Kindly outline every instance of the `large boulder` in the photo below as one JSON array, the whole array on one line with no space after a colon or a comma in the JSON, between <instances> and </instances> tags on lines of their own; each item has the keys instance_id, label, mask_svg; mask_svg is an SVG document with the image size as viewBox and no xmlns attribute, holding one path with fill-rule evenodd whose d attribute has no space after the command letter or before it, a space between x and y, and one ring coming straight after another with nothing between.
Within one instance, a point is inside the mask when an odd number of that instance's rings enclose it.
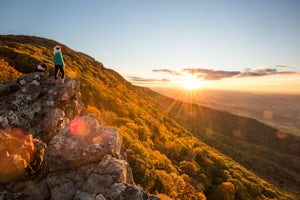
<instances>
[{"instance_id":1,"label":"large boulder","mask_svg":"<svg viewBox=\"0 0 300 200\"><path fill-rule=\"evenodd\" d=\"M61 170L76 168L83 165L96 162L100 162L105 155L110 155L116 158L120 158L122 153L122 138L120 133L116 129L104 126L100 126L99 120L91 115L89 116L83 116L75 118L63 129L60 133L56 134L49 144L46 151L44 165L44 170L48 172L53 172Z\"/></svg>"}]
</instances>

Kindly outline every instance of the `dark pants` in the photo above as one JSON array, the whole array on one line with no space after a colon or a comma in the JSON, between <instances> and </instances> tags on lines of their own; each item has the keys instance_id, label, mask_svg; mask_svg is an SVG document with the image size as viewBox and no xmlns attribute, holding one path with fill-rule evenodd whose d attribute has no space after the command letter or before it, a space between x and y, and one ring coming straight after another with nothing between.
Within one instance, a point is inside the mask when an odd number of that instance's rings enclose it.
<instances>
[{"instance_id":1,"label":"dark pants","mask_svg":"<svg viewBox=\"0 0 300 200\"><path fill-rule=\"evenodd\" d=\"M59 65L55 65L55 67L54 76L56 81L59 70L61 74L60 74L62 79L63 77L64 79L64 71L63 66Z\"/></svg>"}]
</instances>

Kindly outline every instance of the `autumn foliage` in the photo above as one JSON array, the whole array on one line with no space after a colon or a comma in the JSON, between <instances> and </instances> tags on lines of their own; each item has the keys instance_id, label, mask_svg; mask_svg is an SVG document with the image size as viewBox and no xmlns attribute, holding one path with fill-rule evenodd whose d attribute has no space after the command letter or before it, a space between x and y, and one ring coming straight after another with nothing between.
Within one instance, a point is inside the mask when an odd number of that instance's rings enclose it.
<instances>
[{"instance_id":1,"label":"autumn foliage","mask_svg":"<svg viewBox=\"0 0 300 200\"><path fill-rule=\"evenodd\" d=\"M268 177L258 176L227 156L225 150L221 153L213 144L219 144L215 137L207 140L209 127L197 129L197 124L188 124L191 126L184 126L180 117L176 117L164 104L157 103L164 98L149 89L134 86L114 71L106 68L101 63L82 53L73 51L60 43L66 64L66 75L80 80L81 96L89 112L95 113L105 125L116 127L122 134L126 149L127 159L132 168L135 182L139 184L152 193L158 194L162 193L174 199L186 200L191 199L224 199L228 200L235 199L295 199L296 191L289 192L285 187L279 189L280 185ZM32 66L39 62L47 63L50 67L48 73L52 76L52 47L58 43L54 41L36 37L18 36L0 36L1 48L0 59L1 66L8 70L12 67L17 71L25 73L29 72ZM18 63L27 62L26 69L21 68ZM11 55L20 55L13 58L2 52L4 51ZM240 151L240 156L248 155L247 152ZM237 145L232 138L233 146ZM189 116L182 114L183 118ZM15 72L17 76L22 74ZM229 147L227 151L233 151ZM6 75L0 74L2 78Z\"/></svg>"}]
</instances>

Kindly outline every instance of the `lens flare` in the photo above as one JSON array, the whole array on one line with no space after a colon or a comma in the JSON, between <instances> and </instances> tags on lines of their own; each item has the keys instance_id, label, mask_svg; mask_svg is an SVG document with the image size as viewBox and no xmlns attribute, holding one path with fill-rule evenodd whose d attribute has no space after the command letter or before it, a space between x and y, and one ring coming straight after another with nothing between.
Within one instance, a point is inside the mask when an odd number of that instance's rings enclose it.
<instances>
[{"instance_id":1,"label":"lens flare","mask_svg":"<svg viewBox=\"0 0 300 200\"><path fill-rule=\"evenodd\" d=\"M88 124L82 119L80 118L76 118L72 120L69 124L69 131L70 131L72 135L78 136L82 136L88 134L89 130Z\"/></svg>"},{"instance_id":2,"label":"lens flare","mask_svg":"<svg viewBox=\"0 0 300 200\"><path fill-rule=\"evenodd\" d=\"M7 183L15 180L24 175L26 169L29 165L34 152L34 148L33 139L32 135L29 134L20 129L14 128L8 128L0 130L0 139L1 143L0 148L0 183Z\"/></svg>"}]
</instances>

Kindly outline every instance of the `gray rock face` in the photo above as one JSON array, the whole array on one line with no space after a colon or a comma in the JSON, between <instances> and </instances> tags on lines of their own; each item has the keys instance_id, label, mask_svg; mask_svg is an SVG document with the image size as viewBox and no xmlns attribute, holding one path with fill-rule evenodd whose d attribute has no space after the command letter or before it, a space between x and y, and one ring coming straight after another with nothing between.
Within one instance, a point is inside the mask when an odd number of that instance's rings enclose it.
<instances>
[{"instance_id":1,"label":"gray rock face","mask_svg":"<svg viewBox=\"0 0 300 200\"><path fill-rule=\"evenodd\" d=\"M79 88L79 82L73 79L67 79L64 85L54 83L53 78L49 78L45 73L31 73L19 78L14 82L6 85L2 85L0 91L0 128L12 127L20 127L47 143L69 122L69 120L80 114L83 110L84 106L78 94Z\"/></svg>"},{"instance_id":2,"label":"gray rock face","mask_svg":"<svg viewBox=\"0 0 300 200\"><path fill-rule=\"evenodd\" d=\"M122 142L122 138L120 134L115 130L117 129L101 126L96 118L89 116L84 116L82 117L78 117L74 119L59 133L51 140L46 151L44 166L45 170L50 172L59 171L57 170L72 168L95 162L99 162L106 155L110 155L116 158L121 158Z\"/></svg>"},{"instance_id":3,"label":"gray rock face","mask_svg":"<svg viewBox=\"0 0 300 200\"><path fill-rule=\"evenodd\" d=\"M73 200L138 199L159 199L158 197L150 195L142 188L135 185L131 168L127 162L121 135L115 128L102 126L99 120L93 115L85 113L85 107L80 98L79 93L80 82L67 77L64 84L55 84L53 79L42 73L32 73L19 78L14 82L0 85L0 131L1 145L5 140L7 145L2 145L0 149L0 169L12 169L9 174L0 173L0 199L30 199ZM14 130L21 130L23 134L21 138L16 134Z\"/></svg>"}]
</instances>

